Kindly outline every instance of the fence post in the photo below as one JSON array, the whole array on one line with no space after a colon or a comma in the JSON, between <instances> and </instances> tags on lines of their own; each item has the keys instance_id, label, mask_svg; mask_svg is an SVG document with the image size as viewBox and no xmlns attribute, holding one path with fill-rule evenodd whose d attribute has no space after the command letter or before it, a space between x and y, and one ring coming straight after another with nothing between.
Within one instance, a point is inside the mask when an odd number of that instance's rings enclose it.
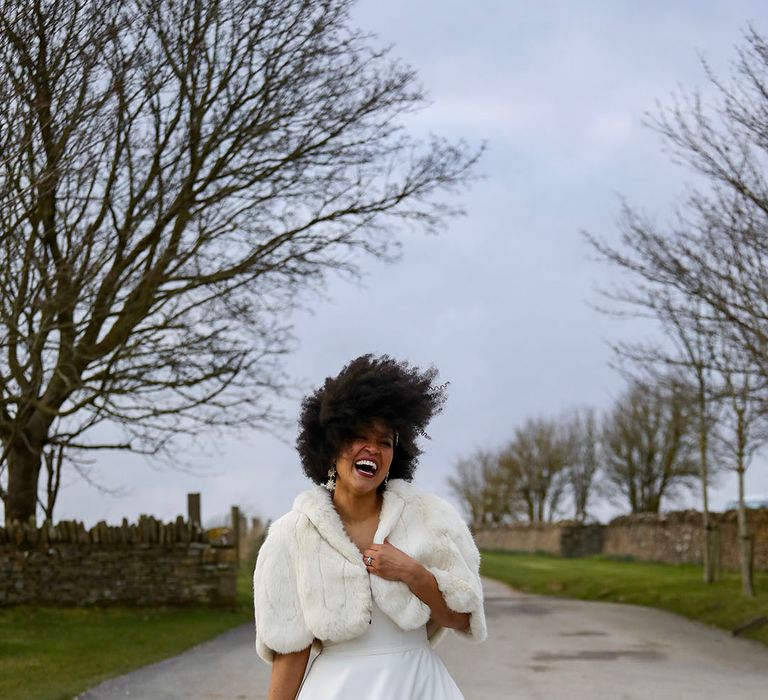
<instances>
[{"instance_id":1,"label":"fence post","mask_svg":"<svg viewBox=\"0 0 768 700\"><path fill-rule=\"evenodd\" d=\"M201 528L201 504L200 493L187 493L188 511L188 520L191 525L196 525Z\"/></svg>"},{"instance_id":2,"label":"fence post","mask_svg":"<svg viewBox=\"0 0 768 700\"><path fill-rule=\"evenodd\" d=\"M240 557L240 528L241 520L240 511L238 506L231 506L231 530L233 534L236 559L239 565Z\"/></svg>"}]
</instances>

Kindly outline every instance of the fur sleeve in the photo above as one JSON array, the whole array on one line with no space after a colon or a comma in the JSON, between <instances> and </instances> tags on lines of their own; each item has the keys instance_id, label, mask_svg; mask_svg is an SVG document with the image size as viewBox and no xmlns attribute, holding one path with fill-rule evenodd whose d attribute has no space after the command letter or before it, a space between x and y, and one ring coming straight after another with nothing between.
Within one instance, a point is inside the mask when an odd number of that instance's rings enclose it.
<instances>
[{"instance_id":1,"label":"fur sleeve","mask_svg":"<svg viewBox=\"0 0 768 700\"><path fill-rule=\"evenodd\" d=\"M431 524L439 543L435 550L434 560L426 568L434 575L447 606L455 612L470 613L470 628L465 632L456 632L475 641L483 641L487 636L482 587L479 571L480 559L479 551L467 526L459 514L450 504L434 495L429 494L424 498L425 517Z\"/></svg>"},{"instance_id":2,"label":"fur sleeve","mask_svg":"<svg viewBox=\"0 0 768 700\"><path fill-rule=\"evenodd\" d=\"M294 560L295 546L293 542L294 514L290 513L273 523L264 542L260 548L255 567L253 587L257 653L266 663L271 663L275 653L290 653L304 649L313 643L313 635L306 625L297 590Z\"/></svg>"}]
</instances>

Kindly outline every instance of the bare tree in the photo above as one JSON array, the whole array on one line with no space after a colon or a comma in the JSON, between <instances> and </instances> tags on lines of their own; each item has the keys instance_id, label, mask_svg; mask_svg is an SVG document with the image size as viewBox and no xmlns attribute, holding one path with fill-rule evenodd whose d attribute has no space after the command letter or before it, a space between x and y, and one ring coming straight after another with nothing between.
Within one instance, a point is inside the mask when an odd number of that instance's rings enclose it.
<instances>
[{"instance_id":1,"label":"bare tree","mask_svg":"<svg viewBox=\"0 0 768 700\"><path fill-rule=\"evenodd\" d=\"M720 397L725 409L717 428L716 434L737 475L738 489L738 531L740 568L743 594L754 597L754 587L752 557L752 538L748 530L745 501L745 474L755 454L768 440L768 428L764 398L765 389L764 380L759 373L755 372L751 358L745 355L742 348L730 346L726 339L722 339L715 355L715 361L722 377L722 390Z\"/></svg>"},{"instance_id":2,"label":"bare tree","mask_svg":"<svg viewBox=\"0 0 768 700\"><path fill-rule=\"evenodd\" d=\"M517 490L525 504L529 523L552 521L559 512L559 507L566 487L566 476L565 471L571 460L571 445L568 434L560 422L552 419L530 419L521 427L517 429L513 440L502 452L501 459L514 466L518 474Z\"/></svg>"},{"instance_id":3,"label":"bare tree","mask_svg":"<svg viewBox=\"0 0 768 700\"><path fill-rule=\"evenodd\" d=\"M470 516L472 528L479 528L487 526L497 526L517 519L520 511L520 499L516 491L517 481L508 463L504 463L496 452L477 450L470 457L459 460L456 466L456 475L448 479L449 486Z\"/></svg>"},{"instance_id":4,"label":"bare tree","mask_svg":"<svg viewBox=\"0 0 768 700\"><path fill-rule=\"evenodd\" d=\"M598 469L597 445L598 433L593 410L585 409L559 419L531 419L515 432L515 438L499 452L479 451L457 463L455 476L449 479L449 485L470 515L474 526L496 525L525 518L531 523L550 521L560 514L560 507L565 495L571 495L578 520L586 520L589 502L595 491L595 479Z\"/></svg>"},{"instance_id":5,"label":"bare tree","mask_svg":"<svg viewBox=\"0 0 768 700\"><path fill-rule=\"evenodd\" d=\"M768 41L751 26L745 33L730 80L721 80L704 64L715 98L707 101L697 92L681 95L669 109L662 110L651 122L676 160L689 168L698 177L699 187L692 187L673 222L660 227L630 207L625 207L621 245L614 246L593 238L592 242L606 259L637 275L656 288L671 289L706 318L717 319L721 331L748 354L763 376L768 376L768 255L764 233L768 224L768 181L764 175L768 164Z\"/></svg>"},{"instance_id":6,"label":"bare tree","mask_svg":"<svg viewBox=\"0 0 768 700\"><path fill-rule=\"evenodd\" d=\"M34 518L42 456L46 447L70 449L125 448L156 454L175 433L193 433L210 426L263 425L274 416L271 401L284 384L279 361L291 345L286 315L330 269L354 271L356 251L392 258L395 252L394 225L404 221L432 228L458 210L441 203L440 193L465 182L477 154L439 140L420 144L403 131L399 118L424 104L414 73L371 46L371 39L349 26L350 0L31 0L23 3L0 0L0 437L8 487L1 486L7 520ZM125 439L100 444L92 429L106 422L123 427Z\"/></svg>"},{"instance_id":7,"label":"bare tree","mask_svg":"<svg viewBox=\"0 0 768 700\"><path fill-rule=\"evenodd\" d=\"M663 382L670 371L687 378L691 387L695 417L694 421L698 452L699 477L702 499L702 527L704 539L703 577L706 584L715 581L714 561L716 543L709 514L709 488L717 470L712 468L710 459L712 450L710 436L716 417L718 402L713 396L717 384L716 371L713 364L714 344L719 332L719 324L701 313L701 305L689 302L671 289L653 284L654 280L634 274L634 285L603 293L612 301L636 315L651 315L658 322L665 342L653 344L632 342L620 342L613 347L622 362L627 360L650 382Z\"/></svg>"},{"instance_id":8,"label":"bare tree","mask_svg":"<svg viewBox=\"0 0 768 700\"><path fill-rule=\"evenodd\" d=\"M698 452L699 480L702 498L702 525L704 536L703 559L703 578L705 583L712 583L715 579L715 541L709 506L709 489L713 475L710 463L711 443L710 436L716 418L715 411L717 403L711 399L716 382L712 365L713 347L719 326L703 316L700 304L687 305L675 300L671 294L658 293L657 314L667 339L671 341L674 348L672 359L665 362L668 371L670 365L677 371L683 371L689 379L694 397L695 415L694 420Z\"/></svg>"},{"instance_id":9,"label":"bare tree","mask_svg":"<svg viewBox=\"0 0 768 700\"><path fill-rule=\"evenodd\" d=\"M455 475L448 478L448 485L451 492L455 495L465 512L469 515L471 528L476 529L484 525L487 517L487 505L486 498L487 488L486 481L492 456L482 451L478 451L469 457L459 459L455 466Z\"/></svg>"},{"instance_id":10,"label":"bare tree","mask_svg":"<svg viewBox=\"0 0 768 700\"><path fill-rule=\"evenodd\" d=\"M694 446L691 437L692 415L689 409L690 397L678 381L672 379L660 384L649 384L635 380L619 399L604 420L602 432L605 478L608 486L629 505L631 512L659 512L663 497L671 497L679 488L692 488L698 474L698 467L694 454Z\"/></svg>"},{"instance_id":11,"label":"bare tree","mask_svg":"<svg viewBox=\"0 0 768 700\"><path fill-rule=\"evenodd\" d=\"M529 499L525 499L524 486L527 478L525 472L513 450L503 449L495 452L496 464L492 488L496 489L505 509L505 521L519 521L530 516Z\"/></svg>"},{"instance_id":12,"label":"bare tree","mask_svg":"<svg viewBox=\"0 0 768 700\"><path fill-rule=\"evenodd\" d=\"M599 438L596 417L593 409L583 409L575 412L569 417L564 418L570 441L570 454L566 471L567 487L573 502L575 520L581 522L587 521L590 503L596 492L596 480L599 469Z\"/></svg>"}]
</instances>

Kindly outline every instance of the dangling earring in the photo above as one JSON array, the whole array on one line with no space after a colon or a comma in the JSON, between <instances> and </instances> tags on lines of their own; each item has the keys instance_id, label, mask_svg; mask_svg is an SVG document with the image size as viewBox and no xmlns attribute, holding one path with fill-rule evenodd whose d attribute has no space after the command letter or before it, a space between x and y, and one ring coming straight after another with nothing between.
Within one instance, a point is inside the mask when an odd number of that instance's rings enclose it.
<instances>
[{"instance_id":1,"label":"dangling earring","mask_svg":"<svg viewBox=\"0 0 768 700\"><path fill-rule=\"evenodd\" d=\"M390 471L388 470L386 475L385 476L384 482L383 482L385 486L387 485L390 473Z\"/></svg>"},{"instance_id":2,"label":"dangling earring","mask_svg":"<svg viewBox=\"0 0 768 700\"><path fill-rule=\"evenodd\" d=\"M336 474L335 461L328 471L328 479L324 486L329 492L333 493L335 489Z\"/></svg>"}]
</instances>

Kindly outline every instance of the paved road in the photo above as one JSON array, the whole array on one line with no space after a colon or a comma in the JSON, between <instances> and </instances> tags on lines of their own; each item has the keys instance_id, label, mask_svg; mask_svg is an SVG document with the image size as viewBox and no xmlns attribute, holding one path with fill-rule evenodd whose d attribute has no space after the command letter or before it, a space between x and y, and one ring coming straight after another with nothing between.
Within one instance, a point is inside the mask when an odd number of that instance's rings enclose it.
<instances>
[{"instance_id":1,"label":"paved road","mask_svg":"<svg viewBox=\"0 0 768 700\"><path fill-rule=\"evenodd\" d=\"M735 639L720 631L658 610L624 605L558 599L520 594L496 582L485 581L489 641L481 645L469 644L451 635L437 649L468 700L551 700L564 697L574 700L697 700L720 697L729 700L755 700L766 696L768 685L768 649L753 642ZM82 700L115 700L135 697L142 700L264 700L269 670L255 655L252 626L246 624L181 655L104 683L78 697Z\"/></svg>"}]
</instances>

